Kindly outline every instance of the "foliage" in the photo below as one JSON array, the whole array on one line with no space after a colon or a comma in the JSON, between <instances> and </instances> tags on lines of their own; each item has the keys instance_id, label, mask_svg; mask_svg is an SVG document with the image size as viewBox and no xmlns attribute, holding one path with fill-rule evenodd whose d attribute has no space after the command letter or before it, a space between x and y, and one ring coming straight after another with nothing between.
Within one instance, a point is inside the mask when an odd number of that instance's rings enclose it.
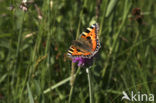
<instances>
[{"instance_id":1,"label":"foliage","mask_svg":"<svg viewBox=\"0 0 156 103\"><path fill-rule=\"evenodd\" d=\"M109 102L121 103L122 91L125 91L129 93L132 91L150 94L151 93L156 95L156 33L156 4L155 0L119 0L75 0L37 0L25 6L29 9L26 11L20 10L21 1L9 0L0 0L1 5L0 10L0 103L7 103L67 103L70 92L70 78L71 66L71 60L67 58L66 53L72 41L76 39L85 28L98 21L100 28L99 35L101 43L101 48L91 69L93 88L93 101L96 103L111 103ZM73 92L71 100L72 103L89 103L89 91L87 75L84 66L80 71L75 80ZM142 14L138 15L132 15L133 8L140 8ZM76 65L74 69L77 69ZM128 101L122 101L126 103Z\"/></svg>"}]
</instances>

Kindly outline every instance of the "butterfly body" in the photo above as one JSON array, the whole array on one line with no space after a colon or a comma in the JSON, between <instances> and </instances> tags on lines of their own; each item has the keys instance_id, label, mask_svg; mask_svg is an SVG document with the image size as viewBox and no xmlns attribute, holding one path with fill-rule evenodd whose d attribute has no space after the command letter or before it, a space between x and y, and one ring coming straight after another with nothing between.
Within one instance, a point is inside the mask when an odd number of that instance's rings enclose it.
<instances>
[{"instance_id":1,"label":"butterfly body","mask_svg":"<svg viewBox=\"0 0 156 103\"><path fill-rule=\"evenodd\" d=\"M70 47L68 51L68 56L73 58L75 57L90 58L94 56L98 51L100 47L100 41L99 43L98 33L99 27L97 23L92 25L88 28L81 34L79 39L73 41L71 46Z\"/></svg>"},{"instance_id":2,"label":"butterfly body","mask_svg":"<svg viewBox=\"0 0 156 103\"><path fill-rule=\"evenodd\" d=\"M79 52L80 49L82 51L91 52L92 51L91 46L92 48L92 44L91 43L87 41L82 39L83 40L77 40L73 41L72 45L76 47ZM78 49L79 49L79 50L78 50Z\"/></svg>"}]
</instances>

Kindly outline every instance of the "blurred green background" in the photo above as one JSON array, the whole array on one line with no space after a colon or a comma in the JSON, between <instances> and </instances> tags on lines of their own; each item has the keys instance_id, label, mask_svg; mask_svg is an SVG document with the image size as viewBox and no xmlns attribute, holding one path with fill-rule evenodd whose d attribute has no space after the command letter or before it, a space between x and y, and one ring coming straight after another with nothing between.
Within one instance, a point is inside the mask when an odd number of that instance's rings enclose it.
<instances>
[{"instance_id":1,"label":"blurred green background","mask_svg":"<svg viewBox=\"0 0 156 103\"><path fill-rule=\"evenodd\" d=\"M156 0L80 0L38 0L23 2L20 0L0 0L0 103L68 103L71 85L69 79L71 72L71 60L66 55L67 51L73 40L74 40L90 25L96 22L99 23L100 28L99 35L101 43L101 48L96 59L93 64L94 64L91 68L92 77L91 77L93 93L93 99L92 103L130 103L126 100L121 101L122 95L122 91L126 91L129 95L133 90L136 94L139 90L143 94L156 94ZM74 88L71 100L71 103L89 103L89 91L87 75L85 67L82 67L79 74L77 76L74 84ZM74 69L77 70L77 64Z\"/></svg>"}]
</instances>

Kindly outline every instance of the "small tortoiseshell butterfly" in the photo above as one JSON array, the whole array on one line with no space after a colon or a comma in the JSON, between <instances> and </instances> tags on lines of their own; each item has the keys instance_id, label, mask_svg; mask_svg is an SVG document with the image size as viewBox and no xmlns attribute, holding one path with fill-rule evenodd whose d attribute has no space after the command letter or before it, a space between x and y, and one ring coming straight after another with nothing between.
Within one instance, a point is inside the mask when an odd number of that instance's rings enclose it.
<instances>
[{"instance_id":1,"label":"small tortoiseshell butterfly","mask_svg":"<svg viewBox=\"0 0 156 103\"><path fill-rule=\"evenodd\" d=\"M99 27L97 23L92 25L83 32L82 33L80 36L81 37L77 40L74 40L68 51L68 56L72 58L75 57L90 58L92 57L97 53L101 46L100 45L99 38L98 40L98 35Z\"/></svg>"}]
</instances>

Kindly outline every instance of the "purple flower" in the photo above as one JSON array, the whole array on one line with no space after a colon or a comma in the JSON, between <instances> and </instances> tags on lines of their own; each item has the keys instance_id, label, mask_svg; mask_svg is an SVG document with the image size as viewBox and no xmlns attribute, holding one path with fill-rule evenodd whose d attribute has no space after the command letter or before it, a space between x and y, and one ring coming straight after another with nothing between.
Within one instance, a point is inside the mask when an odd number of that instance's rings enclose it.
<instances>
[{"instance_id":1,"label":"purple flower","mask_svg":"<svg viewBox=\"0 0 156 103\"><path fill-rule=\"evenodd\" d=\"M92 63L92 58L88 59L90 58L77 57L73 57L72 60L73 63L76 63L77 61L78 65L79 66L91 65Z\"/></svg>"}]
</instances>

